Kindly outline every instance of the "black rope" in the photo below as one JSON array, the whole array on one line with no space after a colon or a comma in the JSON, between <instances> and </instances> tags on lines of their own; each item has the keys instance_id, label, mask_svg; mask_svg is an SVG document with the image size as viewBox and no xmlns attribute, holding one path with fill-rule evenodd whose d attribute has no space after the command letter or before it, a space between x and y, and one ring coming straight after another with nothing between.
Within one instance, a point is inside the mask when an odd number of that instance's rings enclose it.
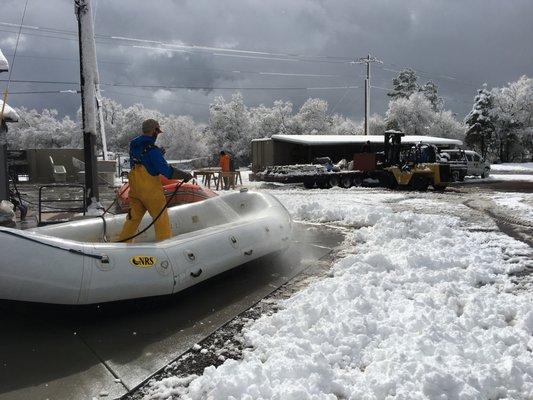
<instances>
[{"instance_id":1,"label":"black rope","mask_svg":"<svg viewBox=\"0 0 533 400\"><path fill-rule=\"evenodd\" d=\"M36 243L46 246L65 251L75 254L92 258L100 260L103 260L105 257L101 255L86 253L81 250L70 248L66 248L56 245L44 242L40 240L24 235L19 234L12 231L4 230L0 230L0 232L23 239Z\"/></svg>"}]
</instances>

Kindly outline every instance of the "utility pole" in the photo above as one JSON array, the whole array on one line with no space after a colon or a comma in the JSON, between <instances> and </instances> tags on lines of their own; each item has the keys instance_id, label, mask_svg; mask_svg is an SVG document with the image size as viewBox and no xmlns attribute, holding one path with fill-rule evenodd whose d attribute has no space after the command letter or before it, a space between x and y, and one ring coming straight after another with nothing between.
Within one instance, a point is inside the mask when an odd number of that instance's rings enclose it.
<instances>
[{"instance_id":1,"label":"utility pole","mask_svg":"<svg viewBox=\"0 0 533 400\"><path fill-rule=\"evenodd\" d=\"M369 54L368 53L367 57L357 59L351 63L358 64L366 64L365 94L364 107L365 116L364 123L364 134L368 136L368 123L370 111L370 63L378 63L382 64L383 62L375 57L374 57Z\"/></svg>"},{"instance_id":2,"label":"utility pole","mask_svg":"<svg viewBox=\"0 0 533 400\"><path fill-rule=\"evenodd\" d=\"M90 0L75 0L75 12L78 23L80 66L81 101L85 170L85 184L87 192L87 205L91 204L93 197L97 202L99 199L99 193L97 179L96 142L96 120L97 106L96 89L99 82L94 35L93 21Z\"/></svg>"}]
</instances>

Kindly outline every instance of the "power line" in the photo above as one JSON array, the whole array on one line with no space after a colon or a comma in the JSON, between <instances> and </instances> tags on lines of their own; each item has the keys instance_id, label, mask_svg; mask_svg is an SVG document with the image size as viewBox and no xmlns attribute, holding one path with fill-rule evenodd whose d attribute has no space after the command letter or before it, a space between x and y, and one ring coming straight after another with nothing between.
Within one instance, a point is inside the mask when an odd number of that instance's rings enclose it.
<instances>
[{"instance_id":1,"label":"power line","mask_svg":"<svg viewBox=\"0 0 533 400\"><path fill-rule=\"evenodd\" d=\"M445 80L448 82L478 88L481 86L472 82L462 80L456 77L448 75L440 75L437 73L430 73L425 71L410 67L402 67L395 64L387 64L389 65L404 69L409 68L416 72L418 76L430 79L438 80L440 81ZM400 70L383 67L379 67L381 70L394 73L399 73L402 71Z\"/></svg>"},{"instance_id":2,"label":"power line","mask_svg":"<svg viewBox=\"0 0 533 400\"><path fill-rule=\"evenodd\" d=\"M65 81L55 81L35 80L28 80L12 79L11 82L18 83L26 83L47 84L56 84L75 85L79 85L79 82ZM0 82L7 82L7 79L0 79Z\"/></svg>"},{"instance_id":3,"label":"power line","mask_svg":"<svg viewBox=\"0 0 533 400\"><path fill-rule=\"evenodd\" d=\"M332 116L334 112L337 107L344 99L348 93L350 89L348 87L344 93L341 98L337 101L333 108L331 109L330 113Z\"/></svg>"},{"instance_id":4,"label":"power line","mask_svg":"<svg viewBox=\"0 0 533 400\"><path fill-rule=\"evenodd\" d=\"M387 91L393 91L394 89L383 87L371 85L371 86L369 87L374 88Z\"/></svg>"},{"instance_id":5,"label":"power line","mask_svg":"<svg viewBox=\"0 0 533 400\"><path fill-rule=\"evenodd\" d=\"M129 96L147 99L157 100L156 96L141 95L130 93L119 92L113 91L105 91L105 93L116 94L114 95L125 96ZM194 105L203 106L208 106L211 104L207 103L194 102L182 100L172 100L168 102L175 103L181 103Z\"/></svg>"},{"instance_id":6,"label":"power line","mask_svg":"<svg viewBox=\"0 0 533 400\"><path fill-rule=\"evenodd\" d=\"M95 38L98 43L107 44L104 40L140 43L151 43L160 47L152 47L144 46L145 48L170 51L177 50L187 50L198 53L207 53L218 56L222 55L231 56L228 54L215 53L217 52L230 53L240 53L234 55L243 58L255 58L266 59L270 58L279 61L292 61L326 63L345 64L350 62L351 59L334 56L306 55L294 53L282 52L259 51L244 49L235 49L189 44L179 44L141 38L136 38L120 36L113 36L101 34L95 34ZM34 26L21 26L21 28L29 30L38 30L40 33L31 33L25 32L22 34L29 35L51 37L62 39L68 39L61 36L42 35L42 32L54 35L75 36L77 32L53 28ZM143 48L142 46L122 43L121 46ZM16 24L0 22L0 24L9 27L13 27L17 26Z\"/></svg>"},{"instance_id":7,"label":"power line","mask_svg":"<svg viewBox=\"0 0 533 400\"><path fill-rule=\"evenodd\" d=\"M171 85L149 84L139 85L124 83L109 83L103 82L99 84L103 86L118 87L145 88L148 89L165 89L170 90L175 89L198 90L334 90L359 88L356 86L335 86L313 87L267 87L269 86L244 87L234 86L220 87L197 85L198 86L186 85ZM67 81L56 81L34 80L12 80L12 82L19 83L53 84L79 85L79 82ZM3 79L0 79L0 82L7 81Z\"/></svg>"},{"instance_id":8,"label":"power line","mask_svg":"<svg viewBox=\"0 0 533 400\"><path fill-rule=\"evenodd\" d=\"M249 70L233 69L208 68L204 69L200 69L192 67L177 66L176 69L181 70L190 70L200 72L224 72L234 74L252 74L264 76L279 76L298 77L321 78L338 78L347 77L349 76L334 74L320 74L306 73L284 72L253 71ZM79 62L78 58L57 57L34 55L28 55L18 55L18 57L42 59L47 59L63 61ZM100 60L99 58L98 63L111 64L129 65L132 63L114 61ZM8 51L6 54L10 54Z\"/></svg>"},{"instance_id":9,"label":"power line","mask_svg":"<svg viewBox=\"0 0 533 400\"><path fill-rule=\"evenodd\" d=\"M53 60L79 62L79 58L58 57L52 56L46 56L27 54L20 54L16 57L23 58L48 59ZM129 65L132 63L126 62L113 61L103 60L98 60L98 63L107 64L112 64ZM11 53L7 52L3 54L9 54Z\"/></svg>"},{"instance_id":10,"label":"power line","mask_svg":"<svg viewBox=\"0 0 533 400\"><path fill-rule=\"evenodd\" d=\"M14 92L10 92L10 94L15 95L15 94L19 95L30 94L76 94L80 93L80 90L57 90L53 91L30 91Z\"/></svg>"}]
</instances>

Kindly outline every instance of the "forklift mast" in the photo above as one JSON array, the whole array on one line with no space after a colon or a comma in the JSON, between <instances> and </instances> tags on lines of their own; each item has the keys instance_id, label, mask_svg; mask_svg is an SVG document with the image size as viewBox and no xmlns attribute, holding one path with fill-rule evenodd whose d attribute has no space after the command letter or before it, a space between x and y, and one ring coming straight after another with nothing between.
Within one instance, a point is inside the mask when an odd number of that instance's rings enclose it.
<instances>
[{"instance_id":1,"label":"forklift mast","mask_svg":"<svg viewBox=\"0 0 533 400\"><path fill-rule=\"evenodd\" d=\"M400 164L401 140L402 136L404 136L404 133L394 130L386 130L384 136L384 156L385 154L384 166L391 166Z\"/></svg>"}]
</instances>

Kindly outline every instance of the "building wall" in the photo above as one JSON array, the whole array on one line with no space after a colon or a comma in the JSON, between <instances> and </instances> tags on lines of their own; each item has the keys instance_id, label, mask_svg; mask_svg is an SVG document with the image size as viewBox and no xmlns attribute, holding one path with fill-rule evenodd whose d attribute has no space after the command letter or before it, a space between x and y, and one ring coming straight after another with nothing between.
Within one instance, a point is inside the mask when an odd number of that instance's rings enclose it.
<instances>
[{"instance_id":1,"label":"building wall","mask_svg":"<svg viewBox=\"0 0 533 400\"><path fill-rule=\"evenodd\" d=\"M274 165L274 161L273 156L274 153L273 148L273 140L260 140L258 141L252 141L252 171L257 172L262 171L267 166Z\"/></svg>"},{"instance_id":2,"label":"building wall","mask_svg":"<svg viewBox=\"0 0 533 400\"><path fill-rule=\"evenodd\" d=\"M30 183L49 183L54 182L53 171L52 165L50 161L50 156L52 157L55 165L63 165L65 168L67 173L66 182L78 182L78 168L74 167L72 159L74 157L83 162L84 158L83 149L27 149L27 157Z\"/></svg>"}]
</instances>

